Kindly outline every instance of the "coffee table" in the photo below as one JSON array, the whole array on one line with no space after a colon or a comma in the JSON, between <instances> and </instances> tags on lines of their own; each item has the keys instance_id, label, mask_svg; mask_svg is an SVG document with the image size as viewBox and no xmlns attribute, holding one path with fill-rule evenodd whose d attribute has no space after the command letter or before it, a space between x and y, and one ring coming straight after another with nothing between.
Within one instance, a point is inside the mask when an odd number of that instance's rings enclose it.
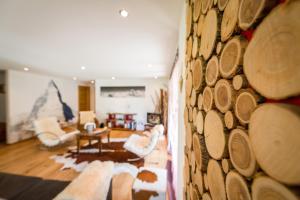
<instances>
[{"instance_id":1,"label":"coffee table","mask_svg":"<svg viewBox=\"0 0 300 200\"><path fill-rule=\"evenodd\" d=\"M94 133L88 133L85 131L84 131L77 135L77 154L79 154L80 148L80 141L83 140L87 140L89 141L89 145L91 145L91 141L93 140L97 140L98 142L99 155L100 153L101 155L102 145L102 139L106 137L108 138L108 143L110 143L110 134L111 130L109 129L97 128L92 132Z\"/></svg>"}]
</instances>

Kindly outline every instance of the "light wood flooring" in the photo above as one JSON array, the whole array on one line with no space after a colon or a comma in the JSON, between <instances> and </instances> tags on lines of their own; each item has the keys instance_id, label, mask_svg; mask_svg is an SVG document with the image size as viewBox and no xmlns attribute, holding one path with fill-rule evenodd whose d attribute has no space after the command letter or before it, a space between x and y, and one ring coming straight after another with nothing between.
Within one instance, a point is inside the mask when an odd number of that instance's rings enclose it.
<instances>
[{"instance_id":1,"label":"light wood flooring","mask_svg":"<svg viewBox=\"0 0 300 200\"><path fill-rule=\"evenodd\" d=\"M0 172L3 172L21 175L41 177L45 179L66 180L71 181L80 174L71 169L62 171L59 171L62 165L49 158L50 156L66 152L66 148L67 146L55 149L47 150L41 150L39 141L35 138L10 145L0 144ZM113 177L113 200L131 200L131 186L133 183L133 178L129 174L125 173ZM161 168L165 168L168 157L167 154L166 140L160 141L155 151L145 158L145 166L152 166ZM128 137L134 132L124 131L112 131L111 138L123 138Z\"/></svg>"}]
</instances>

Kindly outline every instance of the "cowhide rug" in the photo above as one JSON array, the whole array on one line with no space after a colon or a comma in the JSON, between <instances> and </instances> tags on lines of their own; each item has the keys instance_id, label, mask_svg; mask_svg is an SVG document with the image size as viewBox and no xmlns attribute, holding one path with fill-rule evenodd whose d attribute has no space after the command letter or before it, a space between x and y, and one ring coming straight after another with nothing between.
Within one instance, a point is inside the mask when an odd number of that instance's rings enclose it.
<instances>
[{"instance_id":1,"label":"cowhide rug","mask_svg":"<svg viewBox=\"0 0 300 200\"><path fill-rule=\"evenodd\" d=\"M86 166L91 162L96 160L103 161L113 161L115 164L114 175L122 172L126 172L130 173L134 177L136 177L138 172L138 168L144 166L144 159L138 159L138 156L130 152L126 151L123 147L124 143L125 143L126 139L111 139L111 143L107 143L107 141L103 141L102 146L102 153L99 155L98 144L96 141L91 143L93 145L86 144L81 146L79 153L77 155L77 147L73 146L68 148L69 149L66 153L53 156L49 157L59 163L63 164L62 170L66 170L71 168L78 172L83 171ZM137 159L139 160L129 162L128 159Z\"/></svg>"}]
</instances>

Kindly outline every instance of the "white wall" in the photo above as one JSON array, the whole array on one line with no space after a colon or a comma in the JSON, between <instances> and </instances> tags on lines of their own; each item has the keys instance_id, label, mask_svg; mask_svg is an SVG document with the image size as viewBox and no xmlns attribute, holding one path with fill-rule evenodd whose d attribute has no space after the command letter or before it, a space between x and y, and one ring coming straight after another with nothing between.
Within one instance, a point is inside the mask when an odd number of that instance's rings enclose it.
<instances>
[{"instance_id":1,"label":"white wall","mask_svg":"<svg viewBox=\"0 0 300 200\"><path fill-rule=\"evenodd\" d=\"M1 93L0 94L0 122L6 122L6 95ZM0 84L5 84L5 73L6 72L2 71L0 73Z\"/></svg>"},{"instance_id":2,"label":"white wall","mask_svg":"<svg viewBox=\"0 0 300 200\"><path fill-rule=\"evenodd\" d=\"M147 116L147 112L154 112L155 106L153 100L156 101L156 94L160 95L160 89L167 89L167 79L140 79L120 80L97 80L95 85L96 105L96 110L97 116L100 120L100 121L104 122L107 117L107 113L112 112L122 112L137 113L136 120L141 122L146 123ZM141 98L134 97L124 98L116 98L102 97L100 93L100 86L145 86L146 88L145 97Z\"/></svg>"},{"instance_id":3,"label":"white wall","mask_svg":"<svg viewBox=\"0 0 300 200\"><path fill-rule=\"evenodd\" d=\"M23 130L18 129L17 125L28 120L29 115L37 99L44 94L47 88L50 81L53 80L58 87L61 93L63 101L67 103L73 110L75 115L77 114L78 106L78 89L76 81L60 78L56 78L48 76L41 75L28 72L8 70L7 75L7 79L8 83L7 87L8 111L8 128L7 143L13 143L32 136ZM47 114L52 115L56 115L53 111L55 105L51 102L46 102L49 103Z\"/></svg>"},{"instance_id":4,"label":"white wall","mask_svg":"<svg viewBox=\"0 0 300 200\"><path fill-rule=\"evenodd\" d=\"M170 131L169 134L170 138L169 139L171 146L172 157L173 169L173 183L175 190L176 195L176 199L183 199L183 194L184 182L183 175L184 157L185 131L184 119L185 97L185 69L186 67L184 63L185 59L185 15L186 17L185 10L185 4L183 1L182 11L182 15L180 23L178 47L179 51L178 61L175 67L169 86L170 90L173 90L173 97L177 104L175 109L173 107L173 114L169 112L169 119L173 118L174 121L172 126L172 122L170 120L169 130L176 129L174 132ZM183 84L182 91L180 91L178 79L179 81L182 76L184 81ZM178 116L172 116L175 112ZM170 111L172 110L170 107Z\"/></svg>"}]
</instances>

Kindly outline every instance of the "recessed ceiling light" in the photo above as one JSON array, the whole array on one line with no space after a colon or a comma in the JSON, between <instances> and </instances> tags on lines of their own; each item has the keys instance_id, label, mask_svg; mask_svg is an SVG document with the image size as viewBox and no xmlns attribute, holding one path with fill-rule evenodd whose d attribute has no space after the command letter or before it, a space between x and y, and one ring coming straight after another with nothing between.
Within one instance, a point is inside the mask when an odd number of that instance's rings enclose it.
<instances>
[{"instance_id":1,"label":"recessed ceiling light","mask_svg":"<svg viewBox=\"0 0 300 200\"><path fill-rule=\"evenodd\" d=\"M110 79L114 80L117 78L113 77Z\"/></svg>"},{"instance_id":2,"label":"recessed ceiling light","mask_svg":"<svg viewBox=\"0 0 300 200\"><path fill-rule=\"evenodd\" d=\"M73 77L73 80L76 81L77 79L77 77Z\"/></svg>"},{"instance_id":3,"label":"recessed ceiling light","mask_svg":"<svg viewBox=\"0 0 300 200\"><path fill-rule=\"evenodd\" d=\"M128 17L128 11L124 10L126 9L121 9L119 12L120 15L124 18Z\"/></svg>"},{"instance_id":4,"label":"recessed ceiling light","mask_svg":"<svg viewBox=\"0 0 300 200\"><path fill-rule=\"evenodd\" d=\"M29 71L29 68L25 67L24 70L25 71Z\"/></svg>"},{"instance_id":5,"label":"recessed ceiling light","mask_svg":"<svg viewBox=\"0 0 300 200\"><path fill-rule=\"evenodd\" d=\"M85 70L87 68L85 66L81 66L81 70Z\"/></svg>"},{"instance_id":6,"label":"recessed ceiling light","mask_svg":"<svg viewBox=\"0 0 300 200\"><path fill-rule=\"evenodd\" d=\"M91 82L90 80L91 84L92 84L96 83L95 82L93 79Z\"/></svg>"},{"instance_id":7,"label":"recessed ceiling light","mask_svg":"<svg viewBox=\"0 0 300 200\"><path fill-rule=\"evenodd\" d=\"M154 79L158 79L158 76L155 76Z\"/></svg>"}]
</instances>

